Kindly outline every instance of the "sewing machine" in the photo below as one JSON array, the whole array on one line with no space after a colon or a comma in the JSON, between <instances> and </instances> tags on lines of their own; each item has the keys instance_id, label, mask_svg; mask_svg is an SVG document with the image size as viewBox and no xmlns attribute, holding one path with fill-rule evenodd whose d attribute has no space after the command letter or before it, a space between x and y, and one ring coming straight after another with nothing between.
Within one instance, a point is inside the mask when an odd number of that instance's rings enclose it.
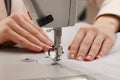
<instances>
[{"instance_id":1,"label":"sewing machine","mask_svg":"<svg viewBox=\"0 0 120 80\"><path fill-rule=\"evenodd\" d=\"M31 53L23 49L15 48L11 47L13 48L1 48L0 57L0 79L3 80L94 80L93 78L89 76L78 71L73 70L64 66L59 64L55 65L51 65L50 59L46 58L44 54L34 54L36 53L29 54ZM62 27L72 26L75 24L76 16L77 0L25 0L26 4L26 5L30 10L31 15L34 21L38 23L42 28L43 26L47 28L47 27L52 28L47 30L49 31L53 30L54 32L54 44L52 49L55 50L55 55L52 60L55 63L60 61L61 60L61 56L63 53L63 46L61 46ZM48 54L51 56L51 52L50 54L51 48ZM44 61L43 61L42 60L46 60ZM43 63L42 65L42 61ZM48 63L45 63L46 62Z\"/></svg>"},{"instance_id":2,"label":"sewing machine","mask_svg":"<svg viewBox=\"0 0 120 80\"><path fill-rule=\"evenodd\" d=\"M31 0L33 6L32 9L37 13L33 13L35 14L33 15L37 17L34 17L35 19L39 25L39 26L44 27L42 26L47 27L52 27L52 29L54 32L54 43L53 48L49 50L48 54L50 55L50 50L55 50L56 55L54 59L52 60L57 61L61 60L60 59L60 57L63 53L63 47L61 45L62 28L63 27L72 26L74 25L76 21L77 5L77 0L51 0L50 2L47 0Z\"/></svg>"}]
</instances>

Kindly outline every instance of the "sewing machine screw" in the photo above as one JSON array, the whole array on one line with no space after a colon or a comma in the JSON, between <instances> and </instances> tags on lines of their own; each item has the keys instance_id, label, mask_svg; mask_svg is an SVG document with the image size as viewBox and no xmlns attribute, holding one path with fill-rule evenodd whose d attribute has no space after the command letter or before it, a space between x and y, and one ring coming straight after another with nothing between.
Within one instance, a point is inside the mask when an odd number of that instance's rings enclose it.
<instances>
[{"instance_id":1,"label":"sewing machine screw","mask_svg":"<svg viewBox=\"0 0 120 80\"><path fill-rule=\"evenodd\" d=\"M23 62L34 62L34 59L29 58L25 58L25 59L20 60Z\"/></svg>"}]
</instances>

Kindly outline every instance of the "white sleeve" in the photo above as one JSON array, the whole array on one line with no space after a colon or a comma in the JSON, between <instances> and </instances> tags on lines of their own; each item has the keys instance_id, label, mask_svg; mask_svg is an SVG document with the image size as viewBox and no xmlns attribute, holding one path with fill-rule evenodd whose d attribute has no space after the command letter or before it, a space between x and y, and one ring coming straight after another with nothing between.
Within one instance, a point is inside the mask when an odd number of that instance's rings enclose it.
<instances>
[{"instance_id":1,"label":"white sleeve","mask_svg":"<svg viewBox=\"0 0 120 80\"><path fill-rule=\"evenodd\" d=\"M113 15L120 17L120 9L119 4L120 6L120 0L88 0L91 4L99 8L100 9L96 17L97 18L102 15L108 14Z\"/></svg>"},{"instance_id":2,"label":"white sleeve","mask_svg":"<svg viewBox=\"0 0 120 80\"><path fill-rule=\"evenodd\" d=\"M100 9L97 16L95 17L97 18L102 15L109 14L114 15L120 17L120 9L119 4L120 6L120 0L104 0L101 4L100 6L99 4ZM101 0L99 0L99 1L100 1Z\"/></svg>"}]
</instances>

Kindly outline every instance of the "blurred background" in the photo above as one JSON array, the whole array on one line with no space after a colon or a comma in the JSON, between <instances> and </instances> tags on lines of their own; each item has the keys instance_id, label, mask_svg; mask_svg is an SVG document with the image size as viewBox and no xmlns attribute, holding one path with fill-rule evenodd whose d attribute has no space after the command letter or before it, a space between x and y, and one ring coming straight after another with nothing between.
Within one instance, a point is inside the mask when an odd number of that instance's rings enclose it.
<instances>
[{"instance_id":1,"label":"blurred background","mask_svg":"<svg viewBox=\"0 0 120 80\"><path fill-rule=\"evenodd\" d=\"M78 19L76 20L81 21L85 21L89 23L93 23L94 19L97 14L98 10L98 8L97 8L88 1L90 0L78 0L78 10L77 8L78 12L77 16L78 14Z\"/></svg>"}]
</instances>

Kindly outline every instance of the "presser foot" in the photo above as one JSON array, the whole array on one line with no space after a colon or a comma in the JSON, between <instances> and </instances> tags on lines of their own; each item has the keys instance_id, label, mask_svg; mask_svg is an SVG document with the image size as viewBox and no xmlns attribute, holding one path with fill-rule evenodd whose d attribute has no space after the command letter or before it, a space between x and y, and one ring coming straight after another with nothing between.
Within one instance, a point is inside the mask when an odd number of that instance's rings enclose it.
<instances>
[{"instance_id":1,"label":"presser foot","mask_svg":"<svg viewBox=\"0 0 120 80\"><path fill-rule=\"evenodd\" d=\"M52 58L54 62L54 63L51 64L54 65L58 64L58 61L62 60L61 59L60 57L62 56L60 55L64 53L61 46L57 48L54 47L56 46L51 46L53 47L49 49L48 54L50 57L51 55L51 51L55 51L55 54L53 58L52 56Z\"/></svg>"}]
</instances>

